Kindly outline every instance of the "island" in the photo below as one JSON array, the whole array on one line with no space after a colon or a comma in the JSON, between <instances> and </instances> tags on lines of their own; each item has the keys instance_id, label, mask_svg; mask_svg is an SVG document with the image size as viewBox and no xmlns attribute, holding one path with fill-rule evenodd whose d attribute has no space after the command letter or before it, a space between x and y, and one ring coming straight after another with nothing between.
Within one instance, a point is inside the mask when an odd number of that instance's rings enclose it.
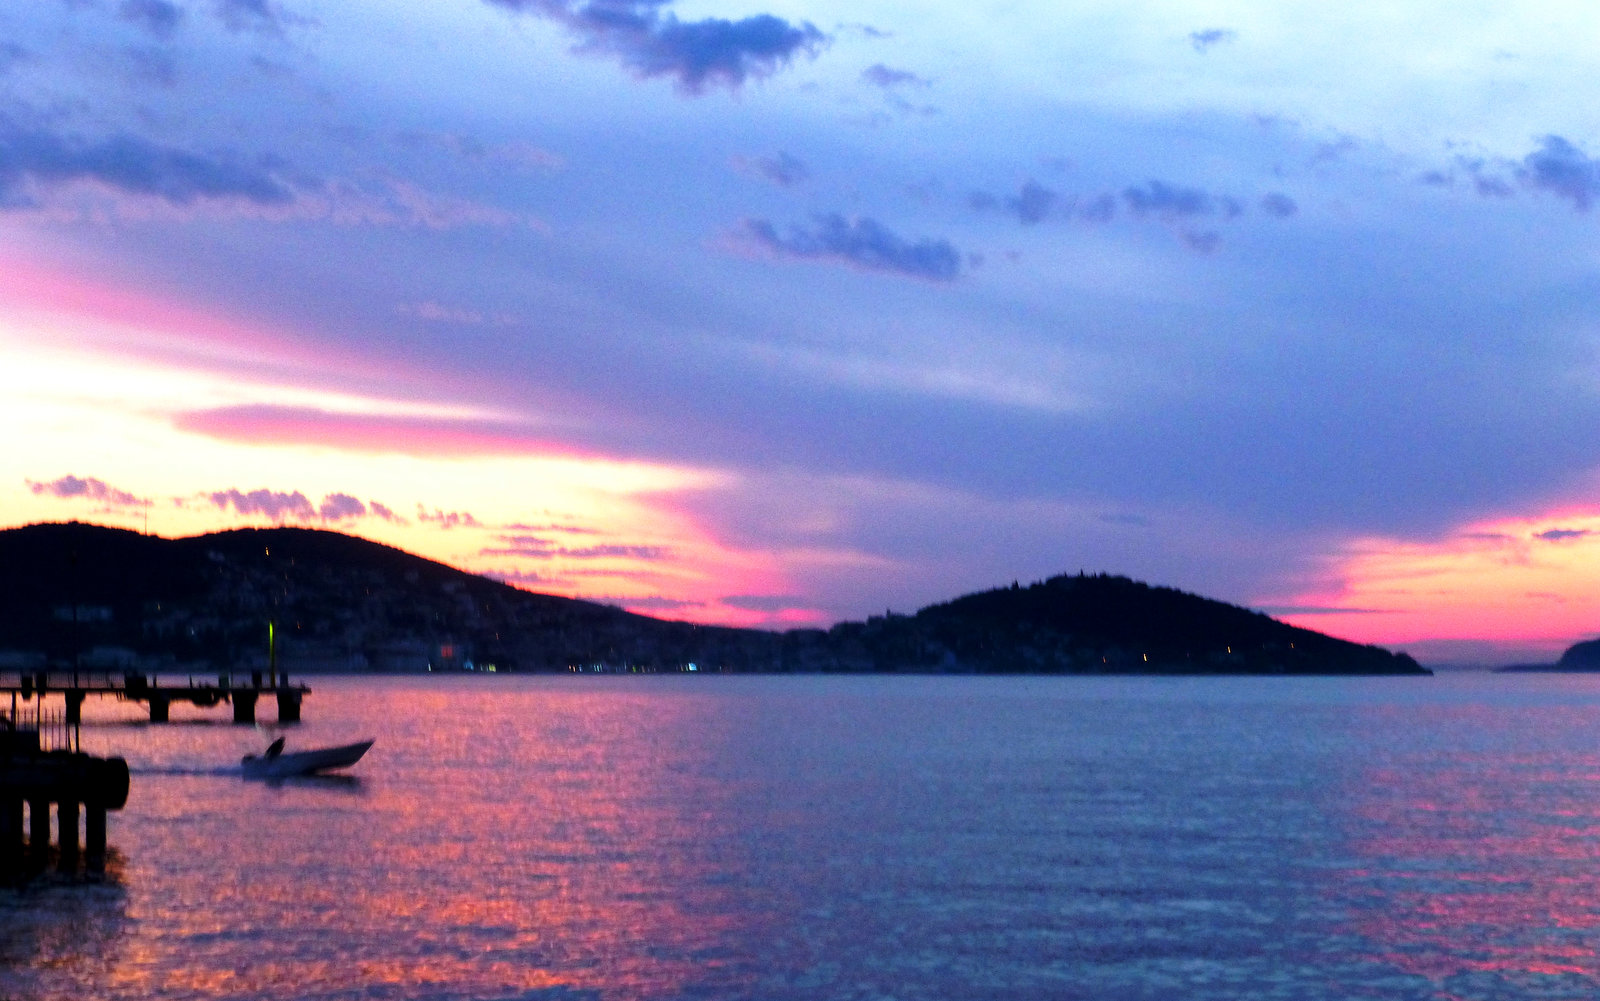
<instances>
[{"instance_id":1,"label":"island","mask_svg":"<svg viewBox=\"0 0 1600 1001\"><path fill-rule=\"evenodd\" d=\"M290 527L243 529L171 539L86 523L33 525L0 531L0 671L71 668L137 672L259 669L270 654L281 669L299 674L329 672L505 671L602 673L682 671L990 674L1429 674L1410 657L1289 625L1252 610L1115 575L1078 573L971 594L916 611L780 632L664 620L589 601L534 593L338 531Z\"/></svg>"}]
</instances>

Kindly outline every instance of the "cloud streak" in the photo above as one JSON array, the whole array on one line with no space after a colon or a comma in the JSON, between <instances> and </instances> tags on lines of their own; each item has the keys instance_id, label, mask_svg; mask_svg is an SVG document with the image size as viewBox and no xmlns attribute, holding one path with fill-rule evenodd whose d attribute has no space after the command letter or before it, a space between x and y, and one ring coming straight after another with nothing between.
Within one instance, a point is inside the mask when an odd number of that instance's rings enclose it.
<instances>
[{"instance_id":1,"label":"cloud streak","mask_svg":"<svg viewBox=\"0 0 1600 1001\"><path fill-rule=\"evenodd\" d=\"M859 270L915 278L937 283L952 282L961 276L961 254L948 240L933 238L908 240L899 236L874 219L863 217L848 219L836 213L815 216L810 226L791 225L782 235L770 221L763 219L745 219L738 234L745 242L777 257L842 263Z\"/></svg>"}]
</instances>

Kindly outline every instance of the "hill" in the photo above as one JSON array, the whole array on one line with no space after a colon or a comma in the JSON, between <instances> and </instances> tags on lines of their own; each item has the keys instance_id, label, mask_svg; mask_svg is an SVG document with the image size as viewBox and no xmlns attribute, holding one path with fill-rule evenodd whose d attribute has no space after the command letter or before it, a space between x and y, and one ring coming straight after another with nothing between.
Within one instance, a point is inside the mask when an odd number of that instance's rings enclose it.
<instances>
[{"instance_id":1,"label":"hill","mask_svg":"<svg viewBox=\"0 0 1600 1001\"><path fill-rule=\"evenodd\" d=\"M1111 575L1066 577L964 596L917 612L779 633L661 620L586 601L530 593L374 542L333 532L296 528L243 529L190 538L168 539L73 522L0 530L0 656L13 667L41 662L111 667L247 668L265 661L267 620L277 622L281 663L291 670L422 670L494 665L500 670L564 671L575 665L675 670L691 662L718 670L982 673L1427 673L1408 657L1299 629L1236 606Z\"/></svg>"}]
</instances>

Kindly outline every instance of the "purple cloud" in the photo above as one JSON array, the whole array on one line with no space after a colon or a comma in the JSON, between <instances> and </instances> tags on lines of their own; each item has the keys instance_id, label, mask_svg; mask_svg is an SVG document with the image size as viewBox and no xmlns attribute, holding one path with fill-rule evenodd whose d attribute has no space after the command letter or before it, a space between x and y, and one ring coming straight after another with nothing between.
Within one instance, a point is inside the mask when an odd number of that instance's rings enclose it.
<instances>
[{"instance_id":1,"label":"purple cloud","mask_svg":"<svg viewBox=\"0 0 1600 1001\"><path fill-rule=\"evenodd\" d=\"M1210 28L1191 32L1188 37L1191 45L1195 51L1204 54L1215 46L1236 40L1238 36L1237 32L1231 29L1221 28Z\"/></svg>"},{"instance_id":2,"label":"purple cloud","mask_svg":"<svg viewBox=\"0 0 1600 1001\"><path fill-rule=\"evenodd\" d=\"M809 179L809 171L800 160L788 153L779 151L775 156L734 157L732 161L734 168L745 174L765 180L780 187L794 187Z\"/></svg>"},{"instance_id":3,"label":"purple cloud","mask_svg":"<svg viewBox=\"0 0 1600 1001\"><path fill-rule=\"evenodd\" d=\"M1549 542L1558 542L1569 541L1585 537L1593 534L1591 530L1581 529L1562 529L1558 528L1544 531L1535 534L1534 538Z\"/></svg>"},{"instance_id":4,"label":"purple cloud","mask_svg":"<svg viewBox=\"0 0 1600 1001\"><path fill-rule=\"evenodd\" d=\"M118 15L124 20L138 26L160 38L170 37L177 29L184 15L184 10L168 0L123 0L118 9Z\"/></svg>"},{"instance_id":5,"label":"purple cloud","mask_svg":"<svg viewBox=\"0 0 1600 1001\"><path fill-rule=\"evenodd\" d=\"M1587 211L1593 199L1600 195L1600 163L1560 136L1550 135L1544 137L1539 148L1525 157L1518 172L1519 178L1531 188L1547 192L1571 202L1576 211Z\"/></svg>"},{"instance_id":6,"label":"purple cloud","mask_svg":"<svg viewBox=\"0 0 1600 1001\"><path fill-rule=\"evenodd\" d=\"M482 523L470 513L454 511L446 512L436 508L430 513L420 502L417 507L419 521L426 524L431 524L445 530L461 527L475 528L482 527Z\"/></svg>"},{"instance_id":7,"label":"purple cloud","mask_svg":"<svg viewBox=\"0 0 1600 1001\"><path fill-rule=\"evenodd\" d=\"M53 184L87 180L97 182L124 193L154 197L180 207L204 199L239 199L259 205L284 205L296 200L294 192L269 172L223 158L197 154L123 134L94 142L63 138L40 129L26 127L0 113L0 205L29 206L33 203L22 187L27 183Z\"/></svg>"},{"instance_id":8,"label":"purple cloud","mask_svg":"<svg viewBox=\"0 0 1600 1001\"><path fill-rule=\"evenodd\" d=\"M1152 179L1143 186L1130 186L1123 191L1123 198L1132 212L1137 216L1156 215L1170 221L1174 219L1209 215L1215 211L1214 199L1203 190L1176 186Z\"/></svg>"},{"instance_id":9,"label":"purple cloud","mask_svg":"<svg viewBox=\"0 0 1600 1001\"><path fill-rule=\"evenodd\" d=\"M324 522L361 518L367 515L367 507L358 499L347 494L337 493L326 496L318 508L318 514Z\"/></svg>"},{"instance_id":10,"label":"purple cloud","mask_svg":"<svg viewBox=\"0 0 1600 1001\"><path fill-rule=\"evenodd\" d=\"M951 282L961 274L961 254L948 240L928 238L912 241L901 238L875 220L863 217L849 220L838 213L815 216L812 227L791 226L786 234L780 235L769 220L747 219L742 222L741 234L745 239L764 250L780 257L837 261L866 271L893 274L936 282Z\"/></svg>"},{"instance_id":11,"label":"purple cloud","mask_svg":"<svg viewBox=\"0 0 1600 1001\"><path fill-rule=\"evenodd\" d=\"M68 475L49 482L25 481L34 495L47 495L62 499L83 498L97 502L111 508L126 507L144 508L152 505L152 501L112 486L94 477L79 477Z\"/></svg>"},{"instance_id":12,"label":"purple cloud","mask_svg":"<svg viewBox=\"0 0 1600 1001\"><path fill-rule=\"evenodd\" d=\"M767 77L789 63L797 55L815 56L829 39L808 21L796 25L770 14L753 15L737 21L715 18L681 22L674 14L661 12L670 0L486 0L504 8L550 18L565 25L582 39L578 51L611 54L641 78L670 77L685 93L700 94L709 85L719 84L736 91L747 79Z\"/></svg>"},{"instance_id":13,"label":"purple cloud","mask_svg":"<svg viewBox=\"0 0 1600 1001\"><path fill-rule=\"evenodd\" d=\"M805 608L809 605L803 596L793 595L732 595L719 598L720 603L729 607L749 611L773 613L796 608Z\"/></svg>"},{"instance_id":14,"label":"purple cloud","mask_svg":"<svg viewBox=\"0 0 1600 1001\"><path fill-rule=\"evenodd\" d=\"M912 72L889 67L881 63L866 68L861 75L862 80L882 88L889 88L904 84L926 87L930 85L930 81Z\"/></svg>"},{"instance_id":15,"label":"purple cloud","mask_svg":"<svg viewBox=\"0 0 1600 1001\"><path fill-rule=\"evenodd\" d=\"M1279 192L1272 192L1263 196L1260 200L1260 206L1263 212L1275 218L1288 218L1298 213L1298 205L1294 199L1287 195Z\"/></svg>"},{"instance_id":16,"label":"purple cloud","mask_svg":"<svg viewBox=\"0 0 1600 1001\"><path fill-rule=\"evenodd\" d=\"M670 598L664 596L652 595L639 597L605 596L588 599L597 602L635 610L672 611L704 607L705 602Z\"/></svg>"},{"instance_id":17,"label":"purple cloud","mask_svg":"<svg viewBox=\"0 0 1600 1001\"><path fill-rule=\"evenodd\" d=\"M246 493L235 488L209 493L210 502L217 508L225 511L231 506L237 514L245 516L264 516L276 522L289 520L308 521L315 519L318 511L305 495L299 491L288 493L259 489Z\"/></svg>"}]
</instances>

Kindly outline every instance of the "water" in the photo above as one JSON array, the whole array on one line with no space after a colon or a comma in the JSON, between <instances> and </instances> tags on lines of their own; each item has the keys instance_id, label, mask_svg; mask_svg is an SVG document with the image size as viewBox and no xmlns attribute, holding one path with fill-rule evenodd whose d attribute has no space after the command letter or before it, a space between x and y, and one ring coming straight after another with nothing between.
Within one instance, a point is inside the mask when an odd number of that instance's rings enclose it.
<instances>
[{"instance_id":1,"label":"water","mask_svg":"<svg viewBox=\"0 0 1600 1001\"><path fill-rule=\"evenodd\" d=\"M1600 995L1600 676L1464 676L1421 679L764 678L760 677L318 679L290 746L378 738L353 781L247 782L227 768L268 736L225 723L225 706L147 727L129 706L90 704L85 749L126 755L135 772L128 809L112 816L113 871L106 884L0 891L0 998L603 999L1038 999L1587 999Z\"/></svg>"}]
</instances>

